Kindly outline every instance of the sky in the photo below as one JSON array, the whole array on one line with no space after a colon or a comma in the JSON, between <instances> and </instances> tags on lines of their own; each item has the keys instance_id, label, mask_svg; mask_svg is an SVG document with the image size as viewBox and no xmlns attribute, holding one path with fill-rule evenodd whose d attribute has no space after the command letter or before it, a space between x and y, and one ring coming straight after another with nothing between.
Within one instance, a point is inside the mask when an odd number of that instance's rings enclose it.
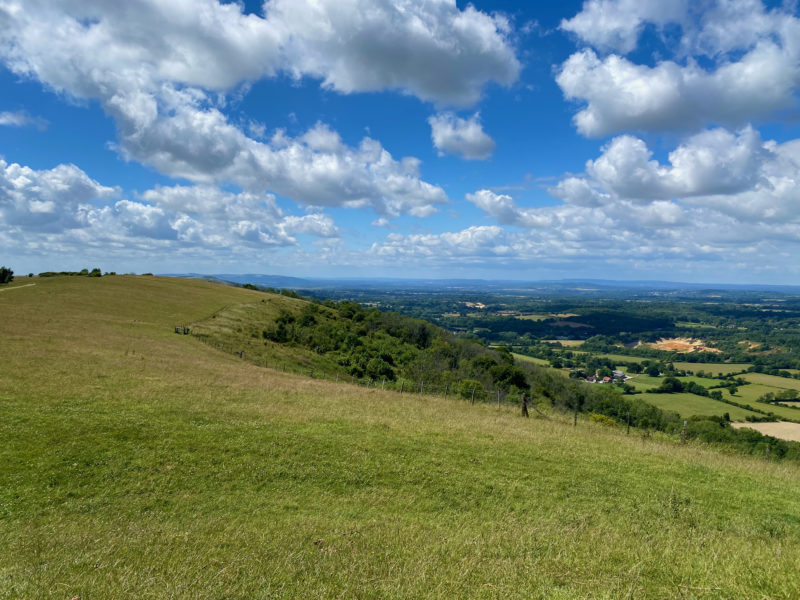
<instances>
[{"instance_id":1,"label":"sky","mask_svg":"<svg viewBox=\"0 0 800 600\"><path fill-rule=\"evenodd\" d=\"M278 0L235 2L212 0L0 0L0 262L20 273L100 267L103 271L171 273L259 273L309 277L373 277L535 279L591 278L701 282L800 284L800 12L796 3L753 0L596 0L556 2L421 0Z\"/></svg>"}]
</instances>

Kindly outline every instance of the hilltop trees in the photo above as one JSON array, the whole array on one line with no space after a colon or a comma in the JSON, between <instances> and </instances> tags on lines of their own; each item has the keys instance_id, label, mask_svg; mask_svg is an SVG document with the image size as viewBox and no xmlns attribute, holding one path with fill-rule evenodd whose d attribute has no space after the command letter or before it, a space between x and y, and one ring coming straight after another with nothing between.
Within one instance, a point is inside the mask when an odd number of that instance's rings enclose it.
<instances>
[{"instance_id":1,"label":"hilltop trees","mask_svg":"<svg viewBox=\"0 0 800 600\"><path fill-rule=\"evenodd\" d=\"M14 279L13 270L4 266L0 268L0 284L3 284L11 282Z\"/></svg>"}]
</instances>

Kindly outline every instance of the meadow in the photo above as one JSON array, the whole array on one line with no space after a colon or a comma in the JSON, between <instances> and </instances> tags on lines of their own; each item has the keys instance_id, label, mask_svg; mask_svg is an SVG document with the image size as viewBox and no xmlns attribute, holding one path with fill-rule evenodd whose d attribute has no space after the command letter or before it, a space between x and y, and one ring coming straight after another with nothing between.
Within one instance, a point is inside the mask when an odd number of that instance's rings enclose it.
<instances>
[{"instance_id":1,"label":"meadow","mask_svg":"<svg viewBox=\"0 0 800 600\"><path fill-rule=\"evenodd\" d=\"M634 397L665 410L678 412L683 418L688 418L693 415L716 416L722 416L727 412L732 421L745 421L747 416L755 416L753 412L706 397L688 393L681 393L661 394L645 392Z\"/></svg>"},{"instance_id":2,"label":"meadow","mask_svg":"<svg viewBox=\"0 0 800 600\"><path fill-rule=\"evenodd\" d=\"M93 279L54 277L0 296L0 361L3 379L0 400L0 598L425 598L796 598L800 590L800 467L791 462L777 463L625 430L553 413L547 418L524 419L510 408L335 384L259 367L173 331L174 326L201 321L223 308L259 302L265 294L202 282L162 278L117 276Z\"/></svg>"}]
</instances>

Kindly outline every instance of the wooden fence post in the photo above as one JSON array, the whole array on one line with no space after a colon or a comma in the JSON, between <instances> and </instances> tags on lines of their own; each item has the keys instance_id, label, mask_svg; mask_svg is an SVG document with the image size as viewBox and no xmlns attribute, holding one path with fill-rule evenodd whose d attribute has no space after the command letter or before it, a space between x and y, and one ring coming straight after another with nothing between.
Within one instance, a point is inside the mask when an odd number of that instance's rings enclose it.
<instances>
[{"instance_id":1,"label":"wooden fence post","mask_svg":"<svg viewBox=\"0 0 800 600\"><path fill-rule=\"evenodd\" d=\"M685 444L686 440L686 434L687 422L688 421L684 420L680 438L681 442L681 444Z\"/></svg>"},{"instance_id":2,"label":"wooden fence post","mask_svg":"<svg viewBox=\"0 0 800 600\"><path fill-rule=\"evenodd\" d=\"M423 393L423 389L424 383L422 380L420 383L420 387L419 394L421 395Z\"/></svg>"},{"instance_id":3,"label":"wooden fence post","mask_svg":"<svg viewBox=\"0 0 800 600\"><path fill-rule=\"evenodd\" d=\"M630 412L628 412L627 417L627 424L626 435L629 435L630 433L631 421L631 416Z\"/></svg>"},{"instance_id":4,"label":"wooden fence post","mask_svg":"<svg viewBox=\"0 0 800 600\"><path fill-rule=\"evenodd\" d=\"M522 402L521 413L522 417L527 418L529 418L527 403L527 394L523 392L522 397Z\"/></svg>"},{"instance_id":5,"label":"wooden fence post","mask_svg":"<svg viewBox=\"0 0 800 600\"><path fill-rule=\"evenodd\" d=\"M449 389L449 383L447 383L445 389L444 396L444 400L448 399L447 398L447 396Z\"/></svg>"},{"instance_id":6,"label":"wooden fence post","mask_svg":"<svg viewBox=\"0 0 800 600\"><path fill-rule=\"evenodd\" d=\"M383 378L382 385L381 389L384 390L386 380L387 379Z\"/></svg>"},{"instance_id":7,"label":"wooden fence post","mask_svg":"<svg viewBox=\"0 0 800 600\"><path fill-rule=\"evenodd\" d=\"M500 406L500 390L498 390L497 393L497 403L498 409Z\"/></svg>"},{"instance_id":8,"label":"wooden fence post","mask_svg":"<svg viewBox=\"0 0 800 600\"><path fill-rule=\"evenodd\" d=\"M471 404L473 404L474 406L475 400L475 388L472 388L471 397Z\"/></svg>"}]
</instances>

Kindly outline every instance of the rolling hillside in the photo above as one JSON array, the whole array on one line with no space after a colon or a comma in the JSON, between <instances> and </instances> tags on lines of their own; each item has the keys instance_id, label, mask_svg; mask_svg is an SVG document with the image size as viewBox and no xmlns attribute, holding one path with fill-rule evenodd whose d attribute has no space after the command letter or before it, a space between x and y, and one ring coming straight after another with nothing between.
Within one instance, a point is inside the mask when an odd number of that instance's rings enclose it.
<instances>
[{"instance_id":1,"label":"rolling hillside","mask_svg":"<svg viewBox=\"0 0 800 600\"><path fill-rule=\"evenodd\" d=\"M523 419L509 408L339 384L263 368L172 330L175 325L205 322L213 315L267 299L279 309L298 300L186 279L120 276L97 278L61 277L14 282L34 285L0 293L0 594L0 598L525 598L795 598L800 592L800 466L740 456L580 420L577 427L559 417Z\"/></svg>"}]
</instances>

